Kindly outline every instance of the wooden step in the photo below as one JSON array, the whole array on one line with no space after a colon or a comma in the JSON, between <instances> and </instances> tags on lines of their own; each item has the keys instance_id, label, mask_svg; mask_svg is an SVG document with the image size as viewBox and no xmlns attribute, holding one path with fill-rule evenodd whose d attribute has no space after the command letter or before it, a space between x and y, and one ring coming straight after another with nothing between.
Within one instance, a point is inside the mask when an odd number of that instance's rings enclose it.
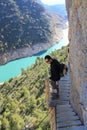
<instances>
[{"instance_id":1,"label":"wooden step","mask_svg":"<svg viewBox=\"0 0 87 130\"><path fill-rule=\"evenodd\" d=\"M60 92L65 92L70 93L70 89L64 89L60 88L59 91Z\"/></svg>"},{"instance_id":2,"label":"wooden step","mask_svg":"<svg viewBox=\"0 0 87 130\"><path fill-rule=\"evenodd\" d=\"M71 105L69 104L65 104L67 105L57 105L57 108L69 108L70 107L71 109Z\"/></svg>"},{"instance_id":3,"label":"wooden step","mask_svg":"<svg viewBox=\"0 0 87 130\"><path fill-rule=\"evenodd\" d=\"M72 126L74 127L66 128L57 128L57 130L87 130L87 126Z\"/></svg>"},{"instance_id":4,"label":"wooden step","mask_svg":"<svg viewBox=\"0 0 87 130\"><path fill-rule=\"evenodd\" d=\"M62 83L68 84L71 84L70 80L64 79L66 80L61 80L59 81L60 85Z\"/></svg>"},{"instance_id":5,"label":"wooden step","mask_svg":"<svg viewBox=\"0 0 87 130\"><path fill-rule=\"evenodd\" d=\"M70 100L70 86L71 88L70 80L70 76L68 73L66 76L62 77L60 81L59 82L59 99L58 103L56 107L56 125L57 129L55 130L87 130L87 129L83 129L82 124L80 120L80 119L77 114L72 107L69 100ZM64 103L66 104L61 104Z\"/></svg>"},{"instance_id":6,"label":"wooden step","mask_svg":"<svg viewBox=\"0 0 87 130\"><path fill-rule=\"evenodd\" d=\"M60 87L59 85L59 90L70 90L70 87L66 87L64 86Z\"/></svg>"},{"instance_id":7,"label":"wooden step","mask_svg":"<svg viewBox=\"0 0 87 130\"><path fill-rule=\"evenodd\" d=\"M57 104L60 105L66 104L70 102L65 100L66 101L63 100L59 100Z\"/></svg>"},{"instance_id":8,"label":"wooden step","mask_svg":"<svg viewBox=\"0 0 87 130\"><path fill-rule=\"evenodd\" d=\"M60 109L57 108L57 113L61 113L72 112L74 111L72 108Z\"/></svg>"},{"instance_id":9,"label":"wooden step","mask_svg":"<svg viewBox=\"0 0 87 130\"><path fill-rule=\"evenodd\" d=\"M65 106L58 106L57 104L56 110L58 111L62 110L60 111L68 110L72 110L74 109L70 106L69 105Z\"/></svg>"},{"instance_id":10,"label":"wooden step","mask_svg":"<svg viewBox=\"0 0 87 130\"><path fill-rule=\"evenodd\" d=\"M51 107L56 107L58 105L56 104L61 105L68 104L70 102L66 100L65 101L63 100L64 101L56 100L51 100L48 102L48 106Z\"/></svg>"},{"instance_id":11,"label":"wooden step","mask_svg":"<svg viewBox=\"0 0 87 130\"><path fill-rule=\"evenodd\" d=\"M62 82L61 80L60 85L65 85L63 86L67 85L70 86L71 84L71 83L67 81L65 83L64 81Z\"/></svg>"},{"instance_id":12,"label":"wooden step","mask_svg":"<svg viewBox=\"0 0 87 130\"><path fill-rule=\"evenodd\" d=\"M65 98L68 97L68 99L70 95L60 95L59 93L60 97L58 98L63 98L61 97Z\"/></svg>"},{"instance_id":13,"label":"wooden step","mask_svg":"<svg viewBox=\"0 0 87 130\"><path fill-rule=\"evenodd\" d=\"M63 117L57 118L57 122L63 122L72 121L79 120L79 117L77 116L70 116L66 118Z\"/></svg>"},{"instance_id":14,"label":"wooden step","mask_svg":"<svg viewBox=\"0 0 87 130\"><path fill-rule=\"evenodd\" d=\"M70 90L70 86L66 86L63 85L59 86L59 90Z\"/></svg>"},{"instance_id":15,"label":"wooden step","mask_svg":"<svg viewBox=\"0 0 87 130\"><path fill-rule=\"evenodd\" d=\"M60 87L67 87L68 88L69 87L70 89L70 84L66 84L62 83L61 85L60 83Z\"/></svg>"},{"instance_id":16,"label":"wooden step","mask_svg":"<svg viewBox=\"0 0 87 130\"><path fill-rule=\"evenodd\" d=\"M66 113L60 113L62 114L57 113L56 117L58 118L59 117L66 117L67 119L67 116L75 116L77 114L74 112L68 112Z\"/></svg>"},{"instance_id":17,"label":"wooden step","mask_svg":"<svg viewBox=\"0 0 87 130\"><path fill-rule=\"evenodd\" d=\"M65 122L61 123L57 123L57 128L60 128L63 127L61 128L65 127L78 126L82 125L81 121L79 120L75 121L67 122L63 123Z\"/></svg>"},{"instance_id":18,"label":"wooden step","mask_svg":"<svg viewBox=\"0 0 87 130\"><path fill-rule=\"evenodd\" d=\"M69 97L68 96L66 97L60 97L60 100L63 101L64 100L65 101L69 101Z\"/></svg>"},{"instance_id":19,"label":"wooden step","mask_svg":"<svg viewBox=\"0 0 87 130\"><path fill-rule=\"evenodd\" d=\"M70 94L66 92L60 92L59 95L61 95L63 98L63 95L70 96Z\"/></svg>"}]
</instances>

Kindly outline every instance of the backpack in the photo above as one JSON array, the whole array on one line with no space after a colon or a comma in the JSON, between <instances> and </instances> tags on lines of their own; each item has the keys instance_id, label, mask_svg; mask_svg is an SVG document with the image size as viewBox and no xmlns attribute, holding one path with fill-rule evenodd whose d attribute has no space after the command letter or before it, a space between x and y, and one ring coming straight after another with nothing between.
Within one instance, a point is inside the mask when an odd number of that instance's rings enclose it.
<instances>
[{"instance_id":1,"label":"backpack","mask_svg":"<svg viewBox=\"0 0 87 130\"><path fill-rule=\"evenodd\" d=\"M66 75L68 70L68 68L66 64L62 63L60 63L60 78Z\"/></svg>"}]
</instances>

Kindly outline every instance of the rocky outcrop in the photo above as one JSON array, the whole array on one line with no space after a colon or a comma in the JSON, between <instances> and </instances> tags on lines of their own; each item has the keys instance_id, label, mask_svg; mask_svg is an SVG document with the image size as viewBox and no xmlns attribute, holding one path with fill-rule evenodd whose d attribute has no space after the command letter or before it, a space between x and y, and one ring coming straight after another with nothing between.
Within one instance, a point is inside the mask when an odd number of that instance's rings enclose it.
<instances>
[{"instance_id":1,"label":"rocky outcrop","mask_svg":"<svg viewBox=\"0 0 87 130\"><path fill-rule=\"evenodd\" d=\"M21 49L12 50L8 52L1 54L0 55L0 65L4 64L12 60L13 60L26 57L31 56L38 53L42 51L44 51L48 49L52 46L53 46L53 43L41 43L39 44L40 43L33 45L29 47L19 48ZM55 40L53 41L58 40L58 41L62 38L62 34L60 32L60 36L57 37L57 35L55 35Z\"/></svg>"},{"instance_id":2,"label":"rocky outcrop","mask_svg":"<svg viewBox=\"0 0 87 130\"><path fill-rule=\"evenodd\" d=\"M34 55L35 54L41 51L46 50L48 49L46 48L48 48L52 45L49 43L44 43L46 44L42 43L41 45L39 44L34 45L30 47L28 47L17 49L13 51L13 50L9 52L7 52L3 54L0 55L0 63L1 65L7 63L9 61L21 58Z\"/></svg>"},{"instance_id":3,"label":"rocky outcrop","mask_svg":"<svg viewBox=\"0 0 87 130\"><path fill-rule=\"evenodd\" d=\"M70 0L66 0L66 6L68 17L69 17L72 6L72 0L68 1Z\"/></svg>"},{"instance_id":4,"label":"rocky outcrop","mask_svg":"<svg viewBox=\"0 0 87 130\"><path fill-rule=\"evenodd\" d=\"M87 124L87 0L73 0L71 4L71 0L66 0L66 5L69 16L69 39L70 45L69 54L70 60L71 78L71 85L72 83L71 90L71 102L75 109L78 113L82 120L85 124L86 126Z\"/></svg>"},{"instance_id":5,"label":"rocky outcrop","mask_svg":"<svg viewBox=\"0 0 87 130\"><path fill-rule=\"evenodd\" d=\"M53 35L52 38L51 37L50 42L42 43L37 43L33 45L27 47L23 47L18 49L8 51L4 53L1 53L0 56L0 65L2 65L12 60L13 60L25 57L31 56L42 51L47 50L62 39L63 37L63 32L61 28L60 26L59 28L60 24L57 24L59 23L55 20L53 24L50 26L53 28L52 31L53 29L52 34ZM52 21L51 22L52 24Z\"/></svg>"}]
</instances>

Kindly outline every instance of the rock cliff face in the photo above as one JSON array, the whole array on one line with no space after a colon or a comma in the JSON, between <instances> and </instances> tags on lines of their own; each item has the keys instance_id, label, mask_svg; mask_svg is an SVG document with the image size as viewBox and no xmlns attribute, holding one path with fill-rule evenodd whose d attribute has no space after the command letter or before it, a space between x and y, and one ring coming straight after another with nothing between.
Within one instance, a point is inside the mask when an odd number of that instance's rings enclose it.
<instances>
[{"instance_id":1,"label":"rock cliff face","mask_svg":"<svg viewBox=\"0 0 87 130\"><path fill-rule=\"evenodd\" d=\"M70 60L71 78L71 84L72 82L71 91L71 102L75 109L78 113L84 123L87 125L87 0L66 0L66 4L67 10L69 17L69 34L70 50L69 49L70 55Z\"/></svg>"},{"instance_id":2,"label":"rock cliff face","mask_svg":"<svg viewBox=\"0 0 87 130\"><path fill-rule=\"evenodd\" d=\"M50 43L41 43L39 44L40 43L33 45L30 47L25 47L18 49L7 52L3 54L0 54L0 65L4 64L12 60L13 60L26 57L31 56L39 52L46 50L52 46L52 44Z\"/></svg>"}]
</instances>

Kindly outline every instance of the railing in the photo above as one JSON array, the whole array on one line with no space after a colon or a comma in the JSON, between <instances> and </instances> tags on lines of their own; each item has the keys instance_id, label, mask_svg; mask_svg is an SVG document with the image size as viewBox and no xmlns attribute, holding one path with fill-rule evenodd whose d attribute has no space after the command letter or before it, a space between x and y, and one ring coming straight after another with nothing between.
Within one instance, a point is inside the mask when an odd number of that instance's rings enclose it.
<instances>
[{"instance_id":1,"label":"railing","mask_svg":"<svg viewBox=\"0 0 87 130\"><path fill-rule=\"evenodd\" d=\"M48 106L50 99L50 90L49 83L49 79L47 77L45 80L45 92L47 104Z\"/></svg>"},{"instance_id":2,"label":"railing","mask_svg":"<svg viewBox=\"0 0 87 130\"><path fill-rule=\"evenodd\" d=\"M46 99L48 107L50 119L50 124L51 130L56 130L56 107L52 105L50 105L51 101L53 103L51 99L50 87L49 83L50 85L48 77L46 80L45 78L45 89ZM55 102L55 101L54 100L54 102Z\"/></svg>"},{"instance_id":3,"label":"railing","mask_svg":"<svg viewBox=\"0 0 87 130\"><path fill-rule=\"evenodd\" d=\"M45 121L43 120L46 120L49 115L50 119L50 126L51 130L56 130L56 119L55 115L56 117L55 111L55 107L51 106L49 106L50 102L51 102L51 98L49 97L51 97L50 88L49 83L50 85L48 77L46 80L45 78L45 92L48 109L48 111L47 115L43 117L39 123L40 124L38 124L35 126L27 126L29 127L25 126L26 127L22 130L33 130L38 129L40 125ZM43 104L42 102L38 107L38 108L42 106ZM32 124L31 123L31 125L32 125Z\"/></svg>"}]
</instances>

